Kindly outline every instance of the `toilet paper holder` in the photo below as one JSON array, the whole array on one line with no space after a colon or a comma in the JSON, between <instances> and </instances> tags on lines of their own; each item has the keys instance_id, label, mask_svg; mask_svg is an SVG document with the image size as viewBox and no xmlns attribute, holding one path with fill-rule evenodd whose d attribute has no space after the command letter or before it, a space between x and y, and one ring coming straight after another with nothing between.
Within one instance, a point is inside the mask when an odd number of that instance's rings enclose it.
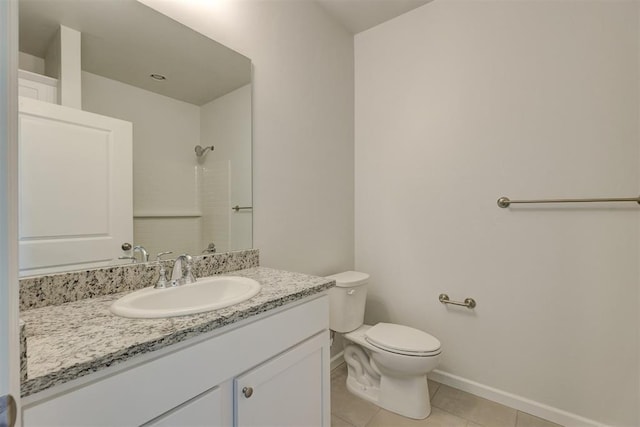
<instances>
[{"instance_id":1,"label":"toilet paper holder","mask_svg":"<svg viewBox=\"0 0 640 427\"><path fill-rule=\"evenodd\" d=\"M472 309L476 307L476 301L472 298L466 298L463 302L450 300L448 295L443 293L439 295L439 301L444 304L451 304L461 306L463 306L467 308Z\"/></svg>"}]
</instances>

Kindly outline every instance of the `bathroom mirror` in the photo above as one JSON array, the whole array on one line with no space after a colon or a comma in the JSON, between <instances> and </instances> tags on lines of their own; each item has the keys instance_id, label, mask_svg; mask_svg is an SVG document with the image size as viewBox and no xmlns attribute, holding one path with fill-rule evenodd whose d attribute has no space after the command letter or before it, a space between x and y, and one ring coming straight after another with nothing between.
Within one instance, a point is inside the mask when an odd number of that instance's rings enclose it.
<instances>
[{"instance_id":1,"label":"bathroom mirror","mask_svg":"<svg viewBox=\"0 0 640 427\"><path fill-rule=\"evenodd\" d=\"M31 85L37 86L44 76L54 77L58 98L38 101L65 105L60 96L69 85L64 74L63 56L73 52L73 37L79 37L78 52L81 69L79 84L82 111L132 123L132 169L129 191L132 202L131 239L110 243L109 253L96 254L91 261L73 262L54 260L28 265L21 246L21 276L82 269L132 262L118 257L133 255L126 247L144 246L152 261L159 252L199 254L245 249L252 247L251 144L251 60L134 0L85 1L81 0L20 0L20 95L30 96ZM21 245L60 237L69 240L85 238L77 232L43 231L35 238L24 230L31 227L32 216L45 210L46 221L56 225L83 208L78 204L85 198L90 205L101 205L100 190L111 185L82 184L83 179L73 179L73 185L81 185L72 192L77 209L65 208L65 200L42 200L51 196L24 178L21 171L20 212ZM90 171L97 154L76 150L51 150L39 179L46 173L53 179L58 175L49 165L66 164L67 171L81 165ZM23 142L25 122L21 119L21 170L30 155ZM48 253L65 252L46 247L37 251L39 258L46 259ZM72 44L64 38L61 28L70 30ZM77 215L91 221L91 213ZM102 213L97 207L86 211ZM124 167L120 174L128 176ZM86 234L100 235L89 230Z\"/></svg>"}]
</instances>

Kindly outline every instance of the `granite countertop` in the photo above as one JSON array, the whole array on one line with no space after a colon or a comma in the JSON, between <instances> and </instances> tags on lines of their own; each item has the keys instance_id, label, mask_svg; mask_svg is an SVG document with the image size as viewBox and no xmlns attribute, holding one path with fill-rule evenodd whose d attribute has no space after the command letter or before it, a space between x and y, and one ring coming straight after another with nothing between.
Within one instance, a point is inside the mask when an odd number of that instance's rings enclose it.
<instances>
[{"instance_id":1,"label":"granite countertop","mask_svg":"<svg viewBox=\"0 0 640 427\"><path fill-rule=\"evenodd\" d=\"M224 274L247 277L257 280L263 287L255 297L236 305L201 314L161 319L131 319L117 316L108 311L111 303L129 292L119 293L23 311L19 315L25 323L26 350L27 374L21 385L21 393L24 397L113 365L138 355L150 352L234 323L326 290L333 286L336 282L325 278L260 267L256 267Z\"/></svg>"}]
</instances>

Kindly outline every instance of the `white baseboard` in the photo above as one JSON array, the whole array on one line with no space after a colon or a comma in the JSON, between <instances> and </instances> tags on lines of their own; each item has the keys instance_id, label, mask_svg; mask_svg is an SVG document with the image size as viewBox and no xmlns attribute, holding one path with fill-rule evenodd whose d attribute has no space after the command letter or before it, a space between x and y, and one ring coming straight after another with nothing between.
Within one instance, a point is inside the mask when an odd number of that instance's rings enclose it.
<instances>
[{"instance_id":1,"label":"white baseboard","mask_svg":"<svg viewBox=\"0 0 640 427\"><path fill-rule=\"evenodd\" d=\"M343 354L344 356L344 351L341 351L330 359L330 370L332 370L341 365L344 361Z\"/></svg>"},{"instance_id":2,"label":"white baseboard","mask_svg":"<svg viewBox=\"0 0 640 427\"><path fill-rule=\"evenodd\" d=\"M487 386L452 374L439 370L435 370L428 374L429 379L472 394L504 405L553 422L569 427L577 426L584 427L601 427L605 424L565 411L510 393Z\"/></svg>"},{"instance_id":3,"label":"white baseboard","mask_svg":"<svg viewBox=\"0 0 640 427\"><path fill-rule=\"evenodd\" d=\"M590 419L520 396L484 385L440 370L435 370L428 374L429 379L472 394L504 405L512 408L544 419L568 427L606 427L606 425ZM341 352L332 357L330 363L331 371L344 362L344 351Z\"/></svg>"}]
</instances>

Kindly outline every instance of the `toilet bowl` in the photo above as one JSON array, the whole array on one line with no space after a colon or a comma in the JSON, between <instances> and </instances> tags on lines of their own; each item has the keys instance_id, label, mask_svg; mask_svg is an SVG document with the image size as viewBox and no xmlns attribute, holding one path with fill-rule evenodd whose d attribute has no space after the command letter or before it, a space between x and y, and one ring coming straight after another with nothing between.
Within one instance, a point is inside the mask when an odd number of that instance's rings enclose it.
<instances>
[{"instance_id":1,"label":"toilet bowl","mask_svg":"<svg viewBox=\"0 0 640 427\"><path fill-rule=\"evenodd\" d=\"M337 286L329 290L331 312L330 321L330 328L335 331L345 333L344 358L348 368L347 387L350 392L383 408L407 417L417 419L427 418L431 411L427 379L427 374L438 365L441 352L440 342L434 337L425 332L407 326L388 323L379 323L375 325L364 325L364 307L366 299L366 285L369 277L366 273L346 272L328 277L336 280Z\"/></svg>"}]
</instances>

